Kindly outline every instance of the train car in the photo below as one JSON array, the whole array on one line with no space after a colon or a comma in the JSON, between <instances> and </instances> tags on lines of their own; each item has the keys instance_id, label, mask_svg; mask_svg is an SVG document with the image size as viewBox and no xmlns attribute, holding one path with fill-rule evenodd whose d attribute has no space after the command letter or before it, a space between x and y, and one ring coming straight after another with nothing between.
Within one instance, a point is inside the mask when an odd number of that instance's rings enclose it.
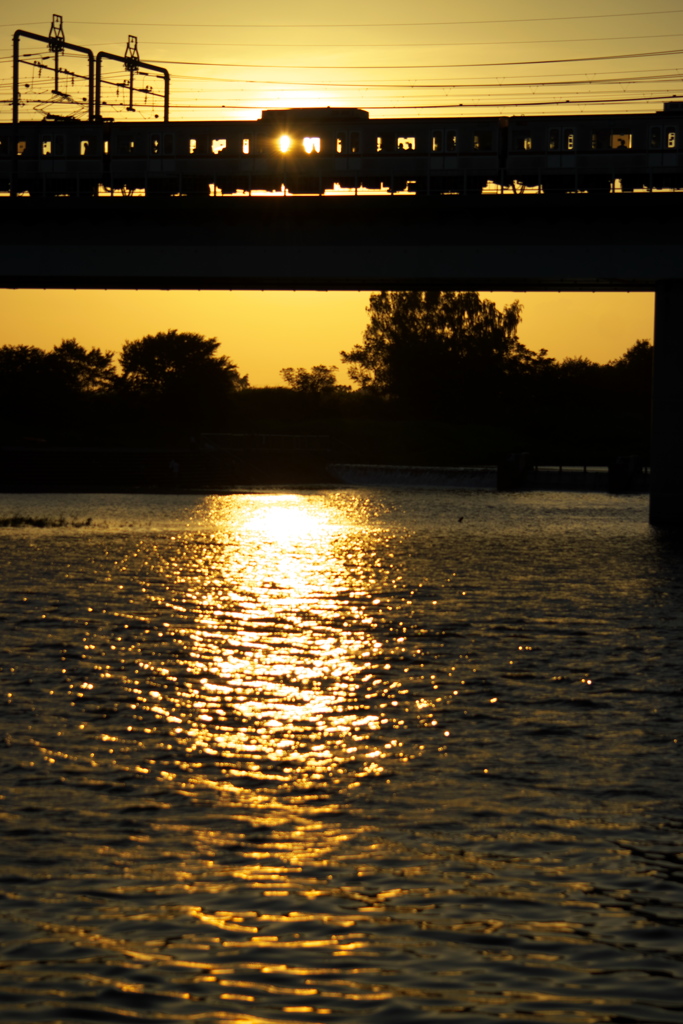
<instances>
[{"instance_id":1,"label":"train car","mask_svg":"<svg viewBox=\"0 0 683 1024\"><path fill-rule=\"evenodd\" d=\"M508 149L505 161L506 184L516 183L539 187L544 191L610 191L618 182L622 192L637 189L669 189L683 187L683 162L681 155L683 104L666 104L662 111L635 115L594 115L551 117L511 117L508 126Z\"/></svg>"},{"instance_id":2,"label":"train car","mask_svg":"<svg viewBox=\"0 0 683 1024\"><path fill-rule=\"evenodd\" d=\"M17 125L0 125L0 188L5 192L11 188L14 192L45 196L66 195L96 195L102 182L104 171L103 123L70 120L62 121L23 122Z\"/></svg>"},{"instance_id":3,"label":"train car","mask_svg":"<svg viewBox=\"0 0 683 1024\"><path fill-rule=\"evenodd\" d=\"M347 189L432 194L479 193L489 184L518 192L530 187L545 192L675 189L683 187L683 104L668 104L660 111L648 114L533 116L502 118L370 118L368 112L354 108L312 108L264 111L259 120L149 123L63 120L0 125L0 190L35 196L95 196L104 191L169 196L288 191L295 194L320 194L337 186Z\"/></svg>"}]
</instances>

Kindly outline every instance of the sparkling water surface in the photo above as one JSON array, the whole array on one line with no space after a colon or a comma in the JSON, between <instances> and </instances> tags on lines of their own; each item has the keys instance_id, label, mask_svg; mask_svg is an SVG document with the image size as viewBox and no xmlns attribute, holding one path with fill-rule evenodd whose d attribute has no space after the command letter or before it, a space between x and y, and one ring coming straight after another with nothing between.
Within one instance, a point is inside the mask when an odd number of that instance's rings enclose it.
<instances>
[{"instance_id":1,"label":"sparkling water surface","mask_svg":"<svg viewBox=\"0 0 683 1024\"><path fill-rule=\"evenodd\" d=\"M679 1022L683 1017L683 824L680 749L683 744L683 542L648 527L645 496L359 489L215 496L0 495L0 521L27 524L0 528L0 1018L5 1024L78 1022L464 1022Z\"/></svg>"}]
</instances>

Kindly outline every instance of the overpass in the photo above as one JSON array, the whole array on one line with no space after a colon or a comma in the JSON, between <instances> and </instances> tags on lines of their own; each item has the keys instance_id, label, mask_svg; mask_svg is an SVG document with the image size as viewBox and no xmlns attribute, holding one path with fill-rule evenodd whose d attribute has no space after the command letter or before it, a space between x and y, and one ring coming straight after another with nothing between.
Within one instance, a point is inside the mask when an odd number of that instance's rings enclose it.
<instances>
[{"instance_id":1,"label":"overpass","mask_svg":"<svg viewBox=\"0 0 683 1024\"><path fill-rule=\"evenodd\" d=\"M0 198L0 287L9 288L356 290L458 289L520 291L652 291L656 293L651 516L653 525L683 527L683 345L680 337L683 306L683 194L678 193L588 195L495 194L478 196L346 195L321 197L261 196L143 198L138 196L77 199Z\"/></svg>"},{"instance_id":2,"label":"overpass","mask_svg":"<svg viewBox=\"0 0 683 1024\"><path fill-rule=\"evenodd\" d=\"M683 193L636 194L617 194L437 196L246 196L154 199L141 197L81 199L0 198L0 286L5 287L75 288L376 290L383 289L563 290L654 291L662 280L683 280L683 237L676 220L683 215Z\"/></svg>"}]
</instances>

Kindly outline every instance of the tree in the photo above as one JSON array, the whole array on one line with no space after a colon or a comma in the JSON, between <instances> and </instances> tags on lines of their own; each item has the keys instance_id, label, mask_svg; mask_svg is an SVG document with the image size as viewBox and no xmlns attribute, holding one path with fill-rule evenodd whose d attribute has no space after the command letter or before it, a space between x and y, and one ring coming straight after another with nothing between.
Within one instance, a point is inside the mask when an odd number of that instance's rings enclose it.
<instances>
[{"instance_id":1,"label":"tree","mask_svg":"<svg viewBox=\"0 0 683 1024\"><path fill-rule=\"evenodd\" d=\"M228 357L215 355L220 343L214 338L209 340L202 335L169 330L124 343L121 356L122 384L125 391L144 405L148 421L157 420L163 425L174 425L202 429L220 425L229 398L235 391L248 387L248 377L240 375L236 366Z\"/></svg>"},{"instance_id":2,"label":"tree","mask_svg":"<svg viewBox=\"0 0 683 1024\"><path fill-rule=\"evenodd\" d=\"M499 311L492 301L483 299L475 292L414 292L382 292L371 296L368 308L370 319L361 345L341 354L353 381L362 388L422 408L446 410L456 403L463 406L500 397L501 387L506 378L532 373L552 363L544 350L536 355L518 340L517 331L521 316L521 305L516 301Z\"/></svg>"},{"instance_id":3,"label":"tree","mask_svg":"<svg viewBox=\"0 0 683 1024\"><path fill-rule=\"evenodd\" d=\"M0 345L0 419L3 431L19 434L41 433L50 420L48 409L51 397L51 378L47 364L47 353L36 346L22 345Z\"/></svg>"},{"instance_id":4,"label":"tree","mask_svg":"<svg viewBox=\"0 0 683 1024\"><path fill-rule=\"evenodd\" d=\"M194 385L202 383L218 384L227 392L248 386L248 378L240 376L236 366L228 357L215 355L220 343L214 338L209 340L202 335L169 330L155 335L148 335L139 340L124 343L121 358L124 379L131 390L147 394L165 394L178 390L186 390L188 380Z\"/></svg>"},{"instance_id":5,"label":"tree","mask_svg":"<svg viewBox=\"0 0 683 1024\"><path fill-rule=\"evenodd\" d=\"M98 348L93 348L88 351L73 339L65 339L50 352L46 356L48 368L54 376L56 386L74 394L84 395L89 394L96 394L108 391L113 387L117 376L115 368L112 364L113 352L103 352Z\"/></svg>"},{"instance_id":6,"label":"tree","mask_svg":"<svg viewBox=\"0 0 683 1024\"><path fill-rule=\"evenodd\" d=\"M287 385L295 391L310 395L328 395L349 390L348 386L338 384L336 380L337 367L320 364L315 366L310 370L289 367L283 368L280 372Z\"/></svg>"}]
</instances>

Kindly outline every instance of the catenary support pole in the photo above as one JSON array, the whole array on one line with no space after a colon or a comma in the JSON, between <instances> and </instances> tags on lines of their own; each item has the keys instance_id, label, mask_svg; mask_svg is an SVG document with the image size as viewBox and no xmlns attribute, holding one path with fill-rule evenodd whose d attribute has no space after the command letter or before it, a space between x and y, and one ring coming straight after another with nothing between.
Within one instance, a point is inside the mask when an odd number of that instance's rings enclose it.
<instances>
[{"instance_id":1,"label":"catenary support pole","mask_svg":"<svg viewBox=\"0 0 683 1024\"><path fill-rule=\"evenodd\" d=\"M652 418L651 476L650 521L653 526L683 528L683 280L657 284L655 303L655 325Z\"/></svg>"}]
</instances>

